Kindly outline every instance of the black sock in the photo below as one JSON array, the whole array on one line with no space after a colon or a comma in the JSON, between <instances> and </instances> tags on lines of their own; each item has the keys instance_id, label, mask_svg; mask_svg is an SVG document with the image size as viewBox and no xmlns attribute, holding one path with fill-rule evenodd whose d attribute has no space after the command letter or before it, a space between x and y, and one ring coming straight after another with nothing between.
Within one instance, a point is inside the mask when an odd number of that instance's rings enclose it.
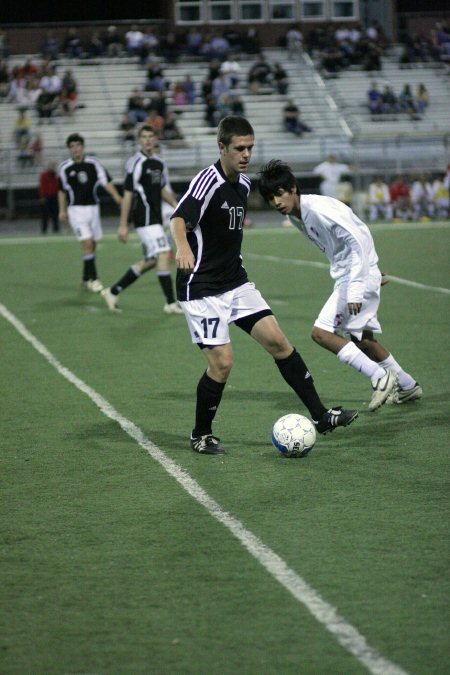
<instances>
[{"instance_id":1,"label":"black sock","mask_svg":"<svg viewBox=\"0 0 450 675\"><path fill-rule=\"evenodd\" d=\"M209 377L205 371L198 383L197 390L197 397L196 412L195 427L192 433L194 437L212 433L212 422L215 416L220 403L225 383L219 383Z\"/></svg>"},{"instance_id":2,"label":"black sock","mask_svg":"<svg viewBox=\"0 0 450 675\"><path fill-rule=\"evenodd\" d=\"M140 276L140 274L136 273L131 266L127 271L111 288L111 293L116 296L137 280Z\"/></svg>"},{"instance_id":3,"label":"black sock","mask_svg":"<svg viewBox=\"0 0 450 675\"><path fill-rule=\"evenodd\" d=\"M87 256L83 256L83 281L93 280L97 279L97 274L95 260L95 253Z\"/></svg>"},{"instance_id":4,"label":"black sock","mask_svg":"<svg viewBox=\"0 0 450 675\"><path fill-rule=\"evenodd\" d=\"M308 370L301 356L294 347L293 352L287 358L279 360L275 359L275 362L285 380L291 387L302 401L310 413L313 420L318 421L327 410L323 405L315 388L313 379Z\"/></svg>"},{"instance_id":5,"label":"black sock","mask_svg":"<svg viewBox=\"0 0 450 675\"><path fill-rule=\"evenodd\" d=\"M175 299L171 274L170 272L163 272L157 274L157 276L163 292L166 298L167 303L171 304L175 302Z\"/></svg>"}]
</instances>

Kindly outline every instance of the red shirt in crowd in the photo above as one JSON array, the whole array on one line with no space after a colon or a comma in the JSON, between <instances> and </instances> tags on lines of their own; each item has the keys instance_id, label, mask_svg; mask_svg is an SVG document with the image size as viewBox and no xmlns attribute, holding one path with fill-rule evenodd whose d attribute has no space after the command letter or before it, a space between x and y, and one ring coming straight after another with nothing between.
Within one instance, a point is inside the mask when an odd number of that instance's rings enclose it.
<instances>
[{"instance_id":1,"label":"red shirt in crowd","mask_svg":"<svg viewBox=\"0 0 450 675\"><path fill-rule=\"evenodd\" d=\"M41 173L39 183L39 198L44 199L50 196L58 194L58 178L56 172L48 170Z\"/></svg>"}]
</instances>

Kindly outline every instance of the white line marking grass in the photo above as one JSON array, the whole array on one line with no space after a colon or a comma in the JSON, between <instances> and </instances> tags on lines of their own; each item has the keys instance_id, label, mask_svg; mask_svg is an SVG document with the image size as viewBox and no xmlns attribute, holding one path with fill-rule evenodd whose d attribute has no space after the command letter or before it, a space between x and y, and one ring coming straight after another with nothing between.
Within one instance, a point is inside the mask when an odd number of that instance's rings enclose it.
<instances>
[{"instance_id":1,"label":"white line marking grass","mask_svg":"<svg viewBox=\"0 0 450 675\"><path fill-rule=\"evenodd\" d=\"M384 657L375 649L368 644L365 637L361 634L338 613L337 609L328 603L301 577L286 565L283 559L267 546L238 520L220 506L187 472L174 462L158 447L132 422L123 416L104 398L62 364L4 305L0 303L0 313L35 350L44 357L51 366L80 391L87 395L106 417L114 421L177 481L179 485L232 533L255 559L295 598L308 609L312 616L334 636L340 645L350 653L374 675L408 675L405 671Z\"/></svg>"}]
</instances>

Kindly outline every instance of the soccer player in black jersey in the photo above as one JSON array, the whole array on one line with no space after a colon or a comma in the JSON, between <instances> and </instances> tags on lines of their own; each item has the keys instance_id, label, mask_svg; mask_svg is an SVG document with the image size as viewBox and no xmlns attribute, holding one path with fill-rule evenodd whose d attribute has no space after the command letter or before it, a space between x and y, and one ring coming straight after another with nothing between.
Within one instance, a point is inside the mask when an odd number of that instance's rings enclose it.
<instances>
[{"instance_id":1,"label":"soccer player in black jersey","mask_svg":"<svg viewBox=\"0 0 450 675\"><path fill-rule=\"evenodd\" d=\"M170 186L166 164L158 155L154 154L154 147L157 139L152 125L145 124L140 127L138 134L140 150L127 161L124 191L118 235L119 240L125 243L128 239L129 231L128 222L131 212L136 230L142 243L144 258L132 265L120 279L112 286L103 290L102 295L109 309L115 312L121 312L117 305L118 295L150 269L157 266L157 276L166 301L162 311L168 314L183 314L181 309L175 298L170 267L170 258L171 246L162 226L162 198L174 208L178 205Z\"/></svg>"},{"instance_id":2,"label":"soccer player in black jersey","mask_svg":"<svg viewBox=\"0 0 450 675\"><path fill-rule=\"evenodd\" d=\"M113 183L110 175L96 157L86 155L84 149L84 138L79 134L75 133L68 136L66 143L70 153L70 158L62 162L58 167L59 189L58 193L59 219L62 223L69 222L77 238L81 242L83 263L82 286L93 292L100 292L103 287L97 276L96 263L96 244L102 237L98 189L101 185L112 197L117 204L121 206L122 198Z\"/></svg>"},{"instance_id":3,"label":"soccer player in black jersey","mask_svg":"<svg viewBox=\"0 0 450 675\"><path fill-rule=\"evenodd\" d=\"M196 175L172 216L171 229L176 246L177 280L177 294L187 320L193 342L202 347L208 367L198 382L195 425L191 435L191 446L194 451L204 454L222 454L226 452L212 432L212 424L232 367L233 358L228 325L233 322L257 341L273 358L283 377L296 393L309 411L319 433L331 432L335 427L349 425L357 416L357 411L338 408L327 409L320 400L311 376L302 358L281 330L270 308L248 277L242 263L241 248L244 221L251 181L245 174L249 164L254 143L254 131L247 119L239 116L226 116L219 124L217 137L220 156L219 160Z\"/></svg>"}]
</instances>

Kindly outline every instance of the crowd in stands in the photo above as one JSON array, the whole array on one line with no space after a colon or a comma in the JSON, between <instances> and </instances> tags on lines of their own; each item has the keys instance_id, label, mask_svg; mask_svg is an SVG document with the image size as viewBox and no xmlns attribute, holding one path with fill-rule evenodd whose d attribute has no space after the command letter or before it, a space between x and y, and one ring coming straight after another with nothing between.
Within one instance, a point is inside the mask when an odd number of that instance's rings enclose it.
<instances>
[{"instance_id":1,"label":"crowd in stands","mask_svg":"<svg viewBox=\"0 0 450 675\"><path fill-rule=\"evenodd\" d=\"M450 182L450 164L445 172L441 172L430 176L423 174L417 174L409 177L401 175L396 175L389 184L384 181L382 176L377 176L369 186L367 198L368 198L369 221L382 220L398 222L406 220L425 220L448 218L450 214L450 198L449 194Z\"/></svg>"},{"instance_id":2,"label":"crowd in stands","mask_svg":"<svg viewBox=\"0 0 450 675\"><path fill-rule=\"evenodd\" d=\"M402 89L398 95L394 91L393 87L387 84L381 90L376 81L372 81L369 89L367 92L367 105L372 116L377 118L381 115L395 115L399 113L404 113L414 120L421 119L421 115L425 112L430 102L428 89L424 83L418 83L416 92L413 92L410 84L405 83Z\"/></svg>"}]
</instances>

